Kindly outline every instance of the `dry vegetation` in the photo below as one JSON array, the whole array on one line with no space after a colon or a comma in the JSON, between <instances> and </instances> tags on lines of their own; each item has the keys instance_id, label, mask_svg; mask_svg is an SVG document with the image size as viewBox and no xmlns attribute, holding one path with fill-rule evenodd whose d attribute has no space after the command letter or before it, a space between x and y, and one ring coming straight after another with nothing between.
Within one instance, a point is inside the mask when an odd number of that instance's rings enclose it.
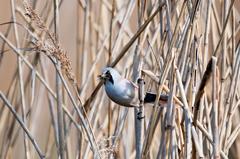
<instances>
[{"instance_id":1,"label":"dry vegetation","mask_svg":"<svg viewBox=\"0 0 240 159\"><path fill-rule=\"evenodd\" d=\"M240 0L221 0L217 1L207 0L165 0L77 0L73 2L66 2L62 0L46 1L27 0L19 1L11 0L1 3L1 7L5 7L10 13L9 18L1 11L0 17L0 158L60 158L64 159L83 158L181 158L239 158L240 152L238 135L240 131L240 90L239 83L240 61L240 22ZM143 89L143 83L139 83L141 90L155 92L158 96L163 93L170 95L167 104L158 106L158 102L144 106L141 102L139 108L127 108L116 105L109 100L102 88L102 84L97 77L105 66L111 66L117 68L123 76L135 82L141 77L146 82ZM137 119L139 112L145 117L141 120ZM67 40L66 35L71 35L69 47Z\"/></svg>"}]
</instances>

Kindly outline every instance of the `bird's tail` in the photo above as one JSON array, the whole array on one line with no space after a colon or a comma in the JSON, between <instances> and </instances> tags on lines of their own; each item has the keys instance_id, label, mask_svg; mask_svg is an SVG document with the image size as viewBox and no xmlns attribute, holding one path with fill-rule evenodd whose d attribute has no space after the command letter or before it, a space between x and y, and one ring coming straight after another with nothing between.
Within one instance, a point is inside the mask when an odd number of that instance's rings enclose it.
<instances>
[{"instance_id":1,"label":"bird's tail","mask_svg":"<svg viewBox=\"0 0 240 159\"><path fill-rule=\"evenodd\" d=\"M144 103L151 103L155 102L156 98L156 94L155 93L147 92L144 99ZM164 94L160 95L160 99L159 100L161 101L165 101L166 103L168 99L168 95Z\"/></svg>"}]
</instances>

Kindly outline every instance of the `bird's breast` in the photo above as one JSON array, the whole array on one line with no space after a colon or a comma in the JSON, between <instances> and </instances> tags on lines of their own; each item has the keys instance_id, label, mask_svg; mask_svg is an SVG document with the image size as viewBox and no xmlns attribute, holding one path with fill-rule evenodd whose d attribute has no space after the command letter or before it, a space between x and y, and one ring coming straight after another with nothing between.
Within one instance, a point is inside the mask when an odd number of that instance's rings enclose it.
<instances>
[{"instance_id":1,"label":"bird's breast","mask_svg":"<svg viewBox=\"0 0 240 159\"><path fill-rule=\"evenodd\" d=\"M131 106L133 99L134 101L135 95L135 89L130 86L126 85L127 83L125 82L123 83L119 83L116 85L117 84L107 83L105 85L105 90L109 98L116 103L125 106Z\"/></svg>"}]
</instances>

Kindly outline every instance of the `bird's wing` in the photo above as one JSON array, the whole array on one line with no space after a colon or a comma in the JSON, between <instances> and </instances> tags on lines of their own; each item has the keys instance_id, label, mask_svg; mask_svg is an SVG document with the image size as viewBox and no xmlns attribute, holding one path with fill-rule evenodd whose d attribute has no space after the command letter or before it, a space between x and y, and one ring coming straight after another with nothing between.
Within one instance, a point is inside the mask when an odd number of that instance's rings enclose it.
<instances>
[{"instance_id":1,"label":"bird's wing","mask_svg":"<svg viewBox=\"0 0 240 159\"><path fill-rule=\"evenodd\" d=\"M131 98L133 99L133 97L134 99L137 94L136 91L137 93L138 87L138 86L132 82L128 80L125 81L127 86L125 87L128 88L127 91L127 95Z\"/></svg>"}]
</instances>

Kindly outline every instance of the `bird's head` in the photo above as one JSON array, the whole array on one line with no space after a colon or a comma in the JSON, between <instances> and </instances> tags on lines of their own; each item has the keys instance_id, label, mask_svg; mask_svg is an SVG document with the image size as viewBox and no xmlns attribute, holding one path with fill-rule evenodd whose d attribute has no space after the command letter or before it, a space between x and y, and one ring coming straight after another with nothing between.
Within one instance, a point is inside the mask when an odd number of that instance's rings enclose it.
<instances>
[{"instance_id":1,"label":"bird's head","mask_svg":"<svg viewBox=\"0 0 240 159\"><path fill-rule=\"evenodd\" d=\"M120 79L121 79L121 74L120 76L119 72L114 69L110 67L107 67L103 69L102 74L98 76L100 79L100 80L104 81L104 84L108 83L106 82L111 82L113 84Z\"/></svg>"}]
</instances>

